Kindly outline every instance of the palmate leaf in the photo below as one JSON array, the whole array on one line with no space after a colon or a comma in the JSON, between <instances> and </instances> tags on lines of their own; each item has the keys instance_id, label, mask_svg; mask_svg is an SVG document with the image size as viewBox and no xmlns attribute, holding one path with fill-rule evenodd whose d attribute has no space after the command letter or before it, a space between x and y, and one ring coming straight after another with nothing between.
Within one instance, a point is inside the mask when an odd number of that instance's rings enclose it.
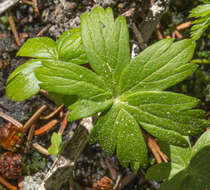
<instances>
[{"instance_id":1,"label":"palmate leaf","mask_svg":"<svg viewBox=\"0 0 210 190\"><path fill-rule=\"evenodd\" d=\"M147 172L146 177L151 180L155 180L159 181L164 180L160 187L160 190L169 190L167 189L176 190L184 190L188 189L195 190L205 190L210 188L209 174L210 164L209 166L210 148L210 131L208 130L199 138L193 148L192 147L186 148L177 147L173 146L167 146L168 151L164 152L171 158L171 163L164 163L155 165L150 168Z\"/></svg>"},{"instance_id":2,"label":"palmate leaf","mask_svg":"<svg viewBox=\"0 0 210 190\"><path fill-rule=\"evenodd\" d=\"M36 58L25 63L16 69L10 76L7 82L7 86L6 91L7 97L13 100L23 101L24 100L31 97L39 92L40 88L38 79L35 76L34 71L41 66L42 62L46 60L56 61L57 60L65 61L78 64L82 64L87 63L87 59L84 50L81 39L80 31L79 27L65 32L60 37L56 43L55 41L50 38L46 37L40 37L36 38L28 39L20 49L17 54L17 56L20 56ZM67 103L68 106L70 101L66 99L76 99L73 97L68 97L57 95L56 98L59 96L60 98L60 103ZM54 97L54 94L51 95Z\"/></svg>"},{"instance_id":3,"label":"palmate leaf","mask_svg":"<svg viewBox=\"0 0 210 190\"><path fill-rule=\"evenodd\" d=\"M63 62L59 63L54 61L43 63L41 67L35 71L36 76L41 83L40 86L48 91L68 95L73 95L78 97L78 101L69 107L70 112L68 119L71 121L94 115L99 112L101 113L89 137L90 143L98 142L107 154L112 155L115 151L121 164L127 166L130 164L134 168L139 165L143 166L147 166L147 148L143 137L142 128L155 137L163 141L171 144L185 147L189 147L189 141L182 135L194 135L200 133L207 124L202 110L192 109L200 102L195 98L180 94L161 91L181 81L193 73L197 69L197 64L189 64L194 52L195 42L188 39L173 43L173 40L167 39L160 41L149 47L132 60L130 59L128 30L125 19L121 16L114 20L111 8L104 9L97 6L89 15L85 13L81 18L81 28L82 40L89 63L93 71L91 71L79 65Z\"/></svg>"}]
</instances>

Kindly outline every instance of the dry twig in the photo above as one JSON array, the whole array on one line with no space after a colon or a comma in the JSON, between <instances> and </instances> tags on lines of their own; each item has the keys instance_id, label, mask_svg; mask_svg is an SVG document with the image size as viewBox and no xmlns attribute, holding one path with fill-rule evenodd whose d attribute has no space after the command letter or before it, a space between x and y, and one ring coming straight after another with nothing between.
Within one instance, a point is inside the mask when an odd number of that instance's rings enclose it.
<instances>
[{"instance_id":1,"label":"dry twig","mask_svg":"<svg viewBox=\"0 0 210 190\"><path fill-rule=\"evenodd\" d=\"M39 118L41 114L47 107L48 106L43 105L40 109L35 112L32 116L26 123L23 127L23 133L25 133L30 126Z\"/></svg>"},{"instance_id":2,"label":"dry twig","mask_svg":"<svg viewBox=\"0 0 210 190\"><path fill-rule=\"evenodd\" d=\"M35 136L44 134L45 132L49 130L53 127L58 123L58 120L53 120L44 125L40 128L36 130L35 130L34 134Z\"/></svg>"},{"instance_id":3,"label":"dry twig","mask_svg":"<svg viewBox=\"0 0 210 190\"><path fill-rule=\"evenodd\" d=\"M183 23L177 26L176 29L178 30L182 30L187 28L191 26L191 21L189 21L184 23Z\"/></svg>"},{"instance_id":4,"label":"dry twig","mask_svg":"<svg viewBox=\"0 0 210 190\"><path fill-rule=\"evenodd\" d=\"M35 123L33 123L28 134L26 145L25 150L24 148L24 153L29 153L30 152L31 142L33 138L36 125L36 121Z\"/></svg>"},{"instance_id":5,"label":"dry twig","mask_svg":"<svg viewBox=\"0 0 210 190\"><path fill-rule=\"evenodd\" d=\"M135 173L131 173L122 178L118 186L118 189L122 189L124 187L136 177L136 174Z\"/></svg>"},{"instance_id":6,"label":"dry twig","mask_svg":"<svg viewBox=\"0 0 210 190\"><path fill-rule=\"evenodd\" d=\"M47 91L43 89L40 89L40 94L41 94L49 100L53 102L55 101L49 96L49 95Z\"/></svg>"},{"instance_id":7,"label":"dry twig","mask_svg":"<svg viewBox=\"0 0 210 190\"><path fill-rule=\"evenodd\" d=\"M147 140L148 144L148 148L149 147L157 162L158 163L162 163L161 157L160 156L157 151L155 146L154 145L154 139L153 139L149 136L148 136Z\"/></svg>"},{"instance_id":8,"label":"dry twig","mask_svg":"<svg viewBox=\"0 0 210 190\"><path fill-rule=\"evenodd\" d=\"M48 150L43 147L37 143L33 143L33 147L39 152L47 156L49 155L49 154Z\"/></svg>"},{"instance_id":9,"label":"dry twig","mask_svg":"<svg viewBox=\"0 0 210 190\"><path fill-rule=\"evenodd\" d=\"M162 163L161 157L162 158L164 162L168 162L168 158L160 149L160 148L155 140L148 134L147 133L147 138L148 146L152 152L157 162L158 163Z\"/></svg>"},{"instance_id":10,"label":"dry twig","mask_svg":"<svg viewBox=\"0 0 210 190\"><path fill-rule=\"evenodd\" d=\"M48 25L46 26L40 30L40 32L35 36L38 37L43 36L44 33L49 29L50 25ZM41 91L41 90L40 89L40 91Z\"/></svg>"},{"instance_id":11,"label":"dry twig","mask_svg":"<svg viewBox=\"0 0 210 190\"><path fill-rule=\"evenodd\" d=\"M21 46L20 40L18 34L17 29L16 31L15 23L13 19L13 17L11 11L8 11L8 20L10 24L12 31L13 34L16 42L18 46Z\"/></svg>"},{"instance_id":12,"label":"dry twig","mask_svg":"<svg viewBox=\"0 0 210 190\"><path fill-rule=\"evenodd\" d=\"M22 124L13 118L6 114L0 111L0 117L1 117L7 121L11 123L15 126L19 128L22 128L24 126Z\"/></svg>"},{"instance_id":13,"label":"dry twig","mask_svg":"<svg viewBox=\"0 0 210 190\"><path fill-rule=\"evenodd\" d=\"M176 30L175 29L174 33L177 37L179 39L183 39L183 37L181 33Z\"/></svg>"},{"instance_id":14,"label":"dry twig","mask_svg":"<svg viewBox=\"0 0 210 190\"><path fill-rule=\"evenodd\" d=\"M34 11L36 15L37 15L41 14L39 13L38 4L37 0L32 0L33 4Z\"/></svg>"},{"instance_id":15,"label":"dry twig","mask_svg":"<svg viewBox=\"0 0 210 190\"><path fill-rule=\"evenodd\" d=\"M160 25L158 23L156 33L159 40L162 40L164 38L160 30Z\"/></svg>"},{"instance_id":16,"label":"dry twig","mask_svg":"<svg viewBox=\"0 0 210 190\"><path fill-rule=\"evenodd\" d=\"M0 176L0 183L10 190L17 190L17 187L10 184L10 183Z\"/></svg>"},{"instance_id":17,"label":"dry twig","mask_svg":"<svg viewBox=\"0 0 210 190\"><path fill-rule=\"evenodd\" d=\"M64 106L64 104L63 104L60 106L55 110L48 115L46 116L40 116L41 121L42 120L46 120L50 119L60 112L63 108Z\"/></svg>"},{"instance_id":18,"label":"dry twig","mask_svg":"<svg viewBox=\"0 0 210 190\"><path fill-rule=\"evenodd\" d=\"M58 131L58 133L62 135L68 124L67 116L68 116L69 111L67 111L63 120Z\"/></svg>"},{"instance_id":19,"label":"dry twig","mask_svg":"<svg viewBox=\"0 0 210 190\"><path fill-rule=\"evenodd\" d=\"M33 2L28 0L22 0L22 3L29 5L33 5Z\"/></svg>"}]
</instances>

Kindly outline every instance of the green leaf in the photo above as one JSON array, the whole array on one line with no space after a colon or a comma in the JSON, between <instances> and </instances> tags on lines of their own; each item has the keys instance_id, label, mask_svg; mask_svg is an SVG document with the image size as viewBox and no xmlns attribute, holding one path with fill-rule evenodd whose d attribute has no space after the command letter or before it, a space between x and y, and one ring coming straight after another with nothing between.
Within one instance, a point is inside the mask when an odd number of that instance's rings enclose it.
<instances>
[{"instance_id":1,"label":"green leaf","mask_svg":"<svg viewBox=\"0 0 210 190\"><path fill-rule=\"evenodd\" d=\"M173 189L174 190L184 190L188 189L195 190L205 190L210 188L209 173L210 167L209 163L210 153L210 143L209 138L210 132L206 131L197 141L193 148L182 148L170 145L161 144L161 149L168 155L170 154L171 163L163 164L158 164L150 168L147 172L147 177L151 180L161 180L166 179L166 181L161 184L160 189L163 190Z\"/></svg>"},{"instance_id":2,"label":"green leaf","mask_svg":"<svg viewBox=\"0 0 210 190\"><path fill-rule=\"evenodd\" d=\"M200 5L193 9L190 14L189 17L202 17L210 15L210 4L202 4L204 5Z\"/></svg>"},{"instance_id":3,"label":"green leaf","mask_svg":"<svg viewBox=\"0 0 210 190\"><path fill-rule=\"evenodd\" d=\"M195 42L189 39L180 41L172 44L172 39L166 39L161 41L146 49L135 58L128 64L121 77L120 84L122 93L126 90L133 92L141 90L163 90L171 86L172 86L181 81L193 73L196 69L197 65L193 64L189 64L186 62L190 61L193 55L195 47Z\"/></svg>"},{"instance_id":4,"label":"green leaf","mask_svg":"<svg viewBox=\"0 0 210 190\"><path fill-rule=\"evenodd\" d=\"M147 166L148 162L147 154L147 150L141 130L138 124L133 116L123 109L121 109L115 123L116 125L117 126L113 126L118 129L117 143L117 154L118 158L121 163L128 163L132 161L135 162L139 162L143 167Z\"/></svg>"},{"instance_id":5,"label":"green leaf","mask_svg":"<svg viewBox=\"0 0 210 190\"><path fill-rule=\"evenodd\" d=\"M93 9L89 17L87 14L83 14L81 18L81 27L83 44L84 44L88 59L91 66L96 73L104 77L105 80L108 81L108 85L113 86L117 85L120 75L123 69L129 61L130 57L129 38L127 25L125 19L125 18L119 16L114 23L113 13L110 8L105 9L98 7Z\"/></svg>"},{"instance_id":6,"label":"green leaf","mask_svg":"<svg viewBox=\"0 0 210 190\"><path fill-rule=\"evenodd\" d=\"M79 64L83 64L88 62L87 59L86 54L84 50L82 42L79 28L74 28L63 33L59 38L56 45L57 46L58 54L59 55L58 59L64 61L69 61L73 63Z\"/></svg>"},{"instance_id":7,"label":"green leaf","mask_svg":"<svg viewBox=\"0 0 210 190\"><path fill-rule=\"evenodd\" d=\"M184 170L175 175L172 179L161 184L160 188L159 190L184 190L183 187L185 177L187 174L188 173Z\"/></svg>"},{"instance_id":8,"label":"green leaf","mask_svg":"<svg viewBox=\"0 0 210 190\"><path fill-rule=\"evenodd\" d=\"M101 116L98 119L96 123L90 133L89 137L89 141L91 144L96 142L97 141L98 141L100 145L107 154L111 155L114 153L116 146L117 140L118 130L115 126L117 121L116 122L120 109L121 109L121 105L119 104L114 104L110 109L105 112L103 112Z\"/></svg>"},{"instance_id":9,"label":"green leaf","mask_svg":"<svg viewBox=\"0 0 210 190\"><path fill-rule=\"evenodd\" d=\"M86 99L87 98L93 97L106 92L106 88L102 79L94 73L88 69L72 63L59 61L44 60L43 62L42 60L42 66L38 69L36 71L36 77L41 81L40 86L50 92L53 92L66 95L78 95L76 96Z\"/></svg>"},{"instance_id":10,"label":"green leaf","mask_svg":"<svg viewBox=\"0 0 210 190\"><path fill-rule=\"evenodd\" d=\"M209 17L200 18L202 19L198 19L192 23L194 24L191 28L192 33L191 31L191 33L192 39L197 40L198 40L207 29L210 25L210 17L208 16Z\"/></svg>"},{"instance_id":11,"label":"green leaf","mask_svg":"<svg viewBox=\"0 0 210 190\"><path fill-rule=\"evenodd\" d=\"M58 154L60 150L60 146L62 142L62 138L60 134L54 132L51 137L51 143L52 143L48 150L48 152L52 155Z\"/></svg>"},{"instance_id":12,"label":"green leaf","mask_svg":"<svg viewBox=\"0 0 210 190\"><path fill-rule=\"evenodd\" d=\"M128 29L125 19L121 16L114 20L113 12L110 8L104 9L96 6L90 14L83 14L81 21L81 33L82 43L80 44L79 29L67 32L59 39L56 47L59 55L55 59L49 58L42 60L42 65L35 70L35 75L40 82L40 87L52 93L57 95L58 102L66 102L66 99L74 97L78 101L69 107L72 111L69 116L70 120L80 119L101 112L89 137L91 143L98 142L107 154L111 155L116 152L120 163L125 166L129 165L136 171L139 165L146 166L147 162L147 150L143 136L142 129L161 140L171 144L185 147L189 146L189 141L182 135L194 135L200 133L208 123L203 117L204 112L198 109L193 109L199 102L197 99L187 96L175 93L161 91L181 81L192 73L198 66L195 64L188 63L193 55L196 43L192 40L184 40L173 43L173 40L169 39L162 40L148 48L141 53L134 59L130 60L129 38ZM192 151L187 151L187 155L183 162L178 161L178 165L175 160L171 165L170 177L177 175L188 165L189 161L188 153ZM86 68L75 61L74 53L78 54L76 60L80 59L82 44L86 55L92 69ZM79 47L71 50L74 45ZM57 60L58 58L68 61L63 61ZM70 39L75 40L73 44Z\"/></svg>"},{"instance_id":13,"label":"green leaf","mask_svg":"<svg viewBox=\"0 0 210 190\"><path fill-rule=\"evenodd\" d=\"M209 162L210 154L210 144L203 146L203 148L194 155L191 160L189 166L187 170L188 171L188 175L183 184L183 190L186 189L198 190L197 189L205 190L210 188L210 182L209 180L210 176L209 172L210 168Z\"/></svg>"},{"instance_id":14,"label":"green leaf","mask_svg":"<svg viewBox=\"0 0 210 190\"><path fill-rule=\"evenodd\" d=\"M20 49L17 54L17 56L31 57L36 58L56 59L58 59L58 54L56 48L56 43L51 38L45 37L39 37L37 38L32 38L27 40Z\"/></svg>"},{"instance_id":15,"label":"green leaf","mask_svg":"<svg viewBox=\"0 0 210 190\"><path fill-rule=\"evenodd\" d=\"M69 106L68 108L70 111L70 113L68 115L68 120L71 121L72 121L87 117L92 116L98 113L99 112L103 111L107 109L112 106L113 100L107 100L103 102L97 102L89 100L78 100L77 102Z\"/></svg>"},{"instance_id":16,"label":"green leaf","mask_svg":"<svg viewBox=\"0 0 210 190\"><path fill-rule=\"evenodd\" d=\"M160 181L165 179L169 179L168 178L170 174L171 168L171 164L169 163L159 163L161 164L157 164L153 166L148 169L146 174L146 178L150 180Z\"/></svg>"},{"instance_id":17,"label":"green leaf","mask_svg":"<svg viewBox=\"0 0 210 190\"><path fill-rule=\"evenodd\" d=\"M201 135L203 136L200 136L200 137L196 142L193 148L192 156L193 156L198 153L201 149L207 146L210 146L210 130L207 130L206 132Z\"/></svg>"},{"instance_id":18,"label":"green leaf","mask_svg":"<svg viewBox=\"0 0 210 190\"><path fill-rule=\"evenodd\" d=\"M7 98L9 98L12 100L22 101L26 99L31 97L39 92L40 89L39 84L40 83L36 78L34 74L34 71L41 66L41 61L36 59L37 60L31 60L27 62L20 66L14 71L12 73L8 79L7 83L6 92Z\"/></svg>"},{"instance_id":19,"label":"green leaf","mask_svg":"<svg viewBox=\"0 0 210 190\"><path fill-rule=\"evenodd\" d=\"M110 110L109 110L100 117L99 118L90 134L89 139L91 143L94 143L96 138L106 153L112 155L116 147L118 158L121 164L127 166L131 162L139 162L141 166L146 166L148 161L147 160L147 150L141 130L138 125L133 116L123 109L121 103L115 103Z\"/></svg>"},{"instance_id":20,"label":"green leaf","mask_svg":"<svg viewBox=\"0 0 210 190\"><path fill-rule=\"evenodd\" d=\"M188 142L180 135L196 134L200 132L206 125L206 120L199 118L193 118L188 114L187 110L192 108L196 106L198 102L197 98L193 98L188 96L170 92L148 91L141 91L138 92L122 96L121 100L127 103L123 105L127 111L132 114L145 130L154 136L158 138L163 141L168 142L174 145L184 146L188 146Z\"/></svg>"},{"instance_id":21,"label":"green leaf","mask_svg":"<svg viewBox=\"0 0 210 190\"><path fill-rule=\"evenodd\" d=\"M21 66L13 72L8 80L7 87L7 97L14 100L22 101L38 93L40 88L39 85L39 81L35 78L34 70L41 66L41 62L45 61L46 59L52 61L52 62L58 60L58 59L78 64L83 64L87 62L86 55L81 40L80 29L71 29L63 34L58 40L57 45L51 38L45 37L32 38L26 41L17 54L17 56L24 56L29 57L40 58L42 59L33 60L26 63ZM57 103L63 103L68 106L74 101L75 101L75 97L63 96L59 98L57 94Z\"/></svg>"},{"instance_id":22,"label":"green leaf","mask_svg":"<svg viewBox=\"0 0 210 190\"><path fill-rule=\"evenodd\" d=\"M194 17L197 19L191 23L193 23L193 25L191 29L191 33L192 39L197 40L198 40L205 31L210 25L210 2L204 1L203 2L207 4L200 5L193 9L192 10L189 16L190 17Z\"/></svg>"}]
</instances>

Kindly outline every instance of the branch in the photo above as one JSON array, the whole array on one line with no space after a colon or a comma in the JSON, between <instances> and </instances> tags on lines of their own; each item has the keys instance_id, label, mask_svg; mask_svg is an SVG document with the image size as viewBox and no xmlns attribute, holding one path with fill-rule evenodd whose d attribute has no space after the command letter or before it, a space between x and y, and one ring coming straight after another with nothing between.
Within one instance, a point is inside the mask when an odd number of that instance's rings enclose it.
<instances>
[{"instance_id":1,"label":"branch","mask_svg":"<svg viewBox=\"0 0 210 190\"><path fill-rule=\"evenodd\" d=\"M19 0L7 0L1 3L0 4L0 14L1 14L11 7L12 6L16 4Z\"/></svg>"},{"instance_id":2,"label":"branch","mask_svg":"<svg viewBox=\"0 0 210 190\"><path fill-rule=\"evenodd\" d=\"M166 13L169 7L170 1L172 0L160 0L155 3L153 3L148 14L145 19L139 26L141 33L143 39L145 43L148 41L151 36L157 25L160 21L161 17Z\"/></svg>"},{"instance_id":3,"label":"branch","mask_svg":"<svg viewBox=\"0 0 210 190\"><path fill-rule=\"evenodd\" d=\"M75 164L79 156L85 147L87 143L88 139L89 129L93 126L91 117L87 118L84 118L77 127L75 132L71 139L64 146L64 148L62 152L58 158L54 163L50 170L46 176L43 183L45 190L59 190L62 185L63 184L69 181L70 178L72 178L72 171Z\"/></svg>"}]
</instances>

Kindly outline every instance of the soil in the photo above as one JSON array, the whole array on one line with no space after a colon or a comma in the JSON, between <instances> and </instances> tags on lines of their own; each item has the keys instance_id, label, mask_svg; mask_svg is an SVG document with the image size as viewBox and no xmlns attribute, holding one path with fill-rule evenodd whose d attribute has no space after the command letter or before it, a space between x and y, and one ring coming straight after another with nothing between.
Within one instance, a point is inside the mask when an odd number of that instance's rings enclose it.
<instances>
[{"instance_id":1,"label":"soil","mask_svg":"<svg viewBox=\"0 0 210 190\"><path fill-rule=\"evenodd\" d=\"M113 8L116 16L131 10L131 15L127 17L131 35L131 43L137 54L141 48L131 29L131 24L135 22L138 26L149 11L150 1L138 0L73 0L69 1L61 0L48 0L44 1L38 0L38 6L40 14L36 15L32 6L23 3L19 3L12 7L11 9L16 25L17 30L22 44L29 38L35 37L45 26L47 29L43 35L50 37L56 40L63 32L72 28L79 27L81 14L86 11L88 12L95 6L99 5L105 7L109 6ZM118 178L126 180L129 179L126 185L121 189L128 190L151 190L158 189L159 184L155 182L150 182L143 177L145 171L141 170L134 176L130 169L121 167L118 162L115 156L111 157L107 156L100 148L98 144L92 146L88 145L78 160L76 168L74 170L74 179L78 186L78 189L92 189L93 184L100 180L103 176L107 176L115 183ZM16 54L19 48L15 41L7 20L5 22L6 12L0 16L0 110L24 124L32 114L40 107L44 104L49 104L55 108L55 104L51 102L43 96L39 94L25 101L20 102L8 100L5 93L7 79L12 71L28 59L16 57ZM202 99L202 104L199 106L209 112L210 104L210 69L209 65L202 65L199 69L193 76L182 83L172 88L172 90L182 92ZM162 19L160 25L160 29L165 36L172 33L176 25L186 21L189 11L197 4L192 0L183 2L179 0L172 3L167 13ZM25 158L25 165L27 166L24 171L24 176L33 175L39 171L46 172L53 162L53 157L44 157L33 150L32 154ZM199 41L197 52L210 50L210 38L206 35ZM33 142L38 142L43 145L48 145L50 142L50 138L52 131L43 138L35 138ZM155 31L146 45L158 40ZM190 30L186 29L182 34L184 38L189 37ZM6 122L0 117L0 128ZM45 160L42 166L36 164L41 160ZM35 164L34 168L27 165ZM69 124L69 130L74 124ZM65 185L62 189L69 189ZM153 157L150 163L154 162ZM0 153L4 152L1 148ZM131 174L132 178L128 178ZM36 157L35 162L33 157ZM3 188L0 184L0 189ZM194 56L197 58L198 54Z\"/></svg>"}]
</instances>

